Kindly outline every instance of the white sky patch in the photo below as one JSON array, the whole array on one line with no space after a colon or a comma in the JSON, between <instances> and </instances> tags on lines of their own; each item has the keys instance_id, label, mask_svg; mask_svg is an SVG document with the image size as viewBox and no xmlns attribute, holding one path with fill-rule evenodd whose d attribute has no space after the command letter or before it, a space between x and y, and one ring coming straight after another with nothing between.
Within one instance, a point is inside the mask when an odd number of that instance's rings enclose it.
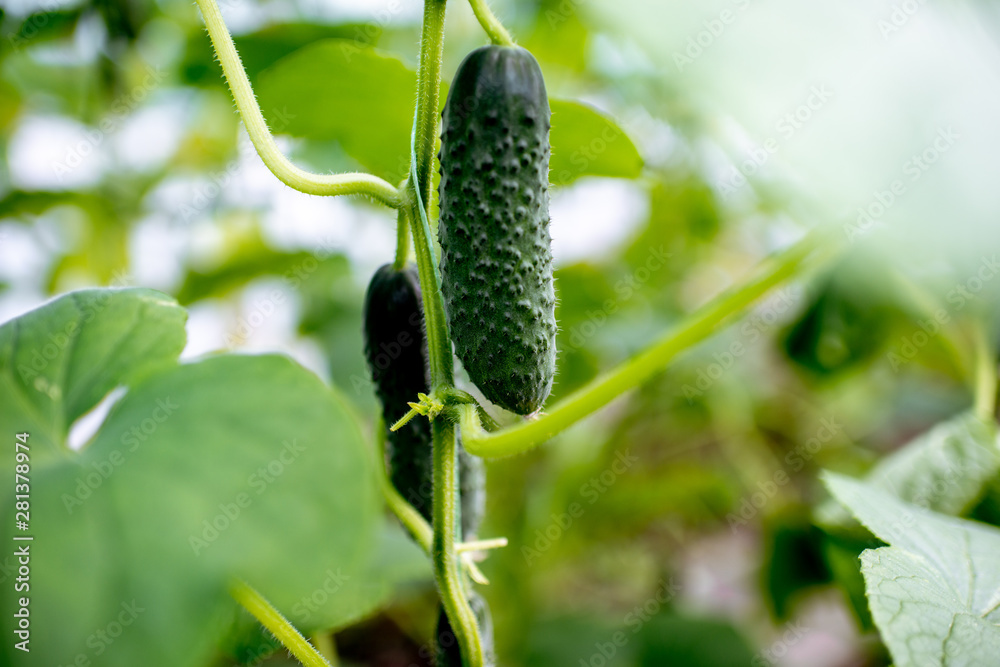
<instances>
[{"instance_id":1,"label":"white sky patch","mask_svg":"<svg viewBox=\"0 0 1000 667\"><path fill-rule=\"evenodd\" d=\"M39 240L30 228L17 224L1 224L0 229L0 280L24 285L36 281L42 275L51 260L50 251L41 245Z\"/></svg>"},{"instance_id":2,"label":"white sky patch","mask_svg":"<svg viewBox=\"0 0 1000 667\"><path fill-rule=\"evenodd\" d=\"M187 343L180 357L182 361L196 358L212 352L224 349L226 345L227 314L221 302L214 300L205 300L186 307L188 311L188 318L186 327L187 335Z\"/></svg>"},{"instance_id":3,"label":"white sky patch","mask_svg":"<svg viewBox=\"0 0 1000 667\"><path fill-rule=\"evenodd\" d=\"M27 116L15 130L8 146L8 162L12 184L16 187L27 190L54 190L85 189L95 185L102 179L107 162L103 144L105 137L100 131L67 118L56 116Z\"/></svg>"},{"instance_id":4,"label":"white sky patch","mask_svg":"<svg viewBox=\"0 0 1000 667\"><path fill-rule=\"evenodd\" d=\"M169 291L178 286L183 277L186 243L184 235L171 225L168 218L160 214L155 214L142 220L133 227L130 236L130 273L134 284Z\"/></svg>"},{"instance_id":5,"label":"white sky patch","mask_svg":"<svg viewBox=\"0 0 1000 667\"><path fill-rule=\"evenodd\" d=\"M648 217L648 196L640 185L627 180L587 178L582 179L571 186L556 191L550 205L551 225L554 258L557 265L570 263L581 259L602 257L613 251Z\"/></svg>"},{"instance_id":6,"label":"white sky patch","mask_svg":"<svg viewBox=\"0 0 1000 667\"><path fill-rule=\"evenodd\" d=\"M126 167L139 171L149 171L158 167L164 163L173 155L183 138L186 128L186 104L180 99L174 97L167 103L146 107L136 111L123 121L120 129L112 138L112 145L118 159Z\"/></svg>"},{"instance_id":7,"label":"white sky patch","mask_svg":"<svg viewBox=\"0 0 1000 667\"><path fill-rule=\"evenodd\" d=\"M118 387L111 392L93 408L74 422L69 431L67 439L67 443L70 449L78 451L93 438L100 428L112 408L126 393L125 387Z\"/></svg>"}]
</instances>

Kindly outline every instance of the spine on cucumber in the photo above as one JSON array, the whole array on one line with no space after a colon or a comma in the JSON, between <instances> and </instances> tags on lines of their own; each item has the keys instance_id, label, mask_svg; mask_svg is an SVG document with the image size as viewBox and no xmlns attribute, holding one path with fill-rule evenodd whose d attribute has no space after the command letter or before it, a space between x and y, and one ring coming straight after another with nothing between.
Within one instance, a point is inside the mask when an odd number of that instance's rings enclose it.
<instances>
[{"instance_id":1,"label":"spine on cucumber","mask_svg":"<svg viewBox=\"0 0 1000 667\"><path fill-rule=\"evenodd\" d=\"M442 125L439 239L442 247L441 276L450 329L457 353L472 380L492 403L519 414L530 414L541 408L551 389L555 370L555 308L548 206L548 183L550 111L541 70L532 55L520 47L488 46L472 51L458 69L445 105Z\"/></svg>"},{"instance_id":2,"label":"spine on cucumber","mask_svg":"<svg viewBox=\"0 0 1000 667\"><path fill-rule=\"evenodd\" d=\"M413 266L399 270L387 263L376 271L368 287L363 306L364 351L377 396L382 405L386 430L389 476L394 487L427 521L431 521L432 501L432 439L430 423L425 417L414 418L394 433L387 429L409 410L408 402L417 400L417 393L430 393L421 293L417 271ZM482 460L459 449L462 531L463 539L471 539L476 534L484 511L485 477Z\"/></svg>"}]
</instances>

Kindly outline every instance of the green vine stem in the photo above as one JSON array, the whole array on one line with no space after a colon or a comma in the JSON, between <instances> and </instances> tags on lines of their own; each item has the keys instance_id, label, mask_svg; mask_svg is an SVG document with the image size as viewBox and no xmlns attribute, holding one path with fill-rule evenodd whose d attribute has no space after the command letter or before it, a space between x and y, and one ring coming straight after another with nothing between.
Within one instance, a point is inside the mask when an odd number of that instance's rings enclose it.
<instances>
[{"instance_id":1,"label":"green vine stem","mask_svg":"<svg viewBox=\"0 0 1000 667\"><path fill-rule=\"evenodd\" d=\"M543 442L607 404L621 394L644 382L660 371L676 355L713 334L725 323L774 287L794 276L805 267L807 261L820 246L824 258L838 248L821 233L813 233L790 248L766 261L754 277L737 289L721 295L698 310L679 326L641 353L556 403L547 413L533 420L527 420L515 426L490 433L482 429L475 406L459 404L453 411L460 426L465 449L474 455L490 458L508 456L526 451Z\"/></svg>"},{"instance_id":2,"label":"green vine stem","mask_svg":"<svg viewBox=\"0 0 1000 667\"><path fill-rule=\"evenodd\" d=\"M514 41L509 33L493 13L485 0L469 0L472 9L477 19L493 44L504 46L514 46Z\"/></svg>"},{"instance_id":3,"label":"green vine stem","mask_svg":"<svg viewBox=\"0 0 1000 667\"><path fill-rule=\"evenodd\" d=\"M387 443L385 436L385 424L380 418L377 422L377 439L379 458L376 468L383 497L390 509L414 540L428 556L432 557L433 539L433 530L420 513L404 498L392 484L385 466L386 456L385 447ZM475 563L471 552L506 546L507 538L495 538L491 539L456 544L455 552L460 554L471 578L480 584L489 584L488 580Z\"/></svg>"},{"instance_id":4,"label":"green vine stem","mask_svg":"<svg viewBox=\"0 0 1000 667\"><path fill-rule=\"evenodd\" d=\"M330 663L302 636L280 612L276 609L257 591L244 581L235 581L231 587L231 594L233 598L259 621L269 631L306 667L331 667Z\"/></svg>"},{"instance_id":5,"label":"green vine stem","mask_svg":"<svg viewBox=\"0 0 1000 667\"><path fill-rule=\"evenodd\" d=\"M981 322L975 322L974 337L976 360L975 405L974 409L977 416L984 421L993 423L997 393L997 361L987 331L986 325Z\"/></svg>"},{"instance_id":6,"label":"green vine stem","mask_svg":"<svg viewBox=\"0 0 1000 667\"><path fill-rule=\"evenodd\" d=\"M432 509L434 533L432 556L436 580L444 609L459 642L463 666L474 667L483 667L484 661L483 651L475 616L467 601L467 597L459 566L460 560L456 550L456 535L458 528L458 517L460 513L457 456L457 435L454 425L444 419L438 419L431 423L434 438L433 459L434 476Z\"/></svg>"},{"instance_id":7,"label":"green vine stem","mask_svg":"<svg viewBox=\"0 0 1000 667\"><path fill-rule=\"evenodd\" d=\"M332 175L319 175L307 172L294 165L281 153L268 129L230 34L215 0L197 0L205 21L210 37L239 112L252 142L263 162L276 177L290 187L301 192L314 195L364 195L393 208L399 207L401 203L399 190L384 180L372 175L363 173L348 173Z\"/></svg>"},{"instance_id":8,"label":"green vine stem","mask_svg":"<svg viewBox=\"0 0 1000 667\"><path fill-rule=\"evenodd\" d=\"M397 211L397 225L396 252L393 267L397 270L401 270L405 267L409 257L410 229L409 212L407 206L401 206Z\"/></svg>"},{"instance_id":9,"label":"green vine stem","mask_svg":"<svg viewBox=\"0 0 1000 667\"><path fill-rule=\"evenodd\" d=\"M432 193L431 182L431 173L438 134L439 104L446 0L425 0L419 59L417 85L417 103L415 115L416 129L416 153L415 162L417 182L420 187L420 197L426 208L430 207Z\"/></svg>"},{"instance_id":10,"label":"green vine stem","mask_svg":"<svg viewBox=\"0 0 1000 667\"><path fill-rule=\"evenodd\" d=\"M422 290L432 390L451 388L454 376L452 349L440 286L440 281L425 204L432 200L431 173L438 134L438 112L446 0L425 0L418 70L417 104L411 141L410 200L413 241ZM443 418L432 421L433 451L433 494L432 507L433 527L432 556L435 578L444 609L458 640L463 664L468 667L483 667L483 651L474 614L468 603L456 545L460 507L458 500L457 436L454 426Z\"/></svg>"}]
</instances>

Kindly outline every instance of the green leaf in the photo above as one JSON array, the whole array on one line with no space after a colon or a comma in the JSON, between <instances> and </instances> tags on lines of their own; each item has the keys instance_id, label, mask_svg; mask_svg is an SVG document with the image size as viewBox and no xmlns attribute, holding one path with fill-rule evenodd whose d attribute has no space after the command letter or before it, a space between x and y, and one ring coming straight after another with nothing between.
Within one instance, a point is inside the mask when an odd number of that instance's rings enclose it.
<instances>
[{"instance_id":1,"label":"green leaf","mask_svg":"<svg viewBox=\"0 0 1000 667\"><path fill-rule=\"evenodd\" d=\"M721 620L680 616L667 611L652 619L642 630L642 642L638 664L642 667L659 667L665 665L683 665L687 667L714 667L720 665L753 665L755 657L747 642L731 624Z\"/></svg>"},{"instance_id":2,"label":"green leaf","mask_svg":"<svg viewBox=\"0 0 1000 667\"><path fill-rule=\"evenodd\" d=\"M550 104L552 112L550 179L553 185L566 185L583 176L598 176L628 178L635 178L640 175L643 162L633 142L614 120L591 106L573 101L553 99Z\"/></svg>"},{"instance_id":3,"label":"green leaf","mask_svg":"<svg viewBox=\"0 0 1000 667\"><path fill-rule=\"evenodd\" d=\"M996 423L985 423L970 411L936 426L881 461L867 475L867 481L905 501L948 515L960 515L972 506L981 496L985 487L1000 471L1000 449L998 449Z\"/></svg>"},{"instance_id":4,"label":"green leaf","mask_svg":"<svg viewBox=\"0 0 1000 667\"><path fill-rule=\"evenodd\" d=\"M266 116L274 109L288 109L284 120L268 115L269 124L278 131L316 141L337 140L348 154L377 175L396 183L408 173L409 140L415 101L416 73L395 56L345 39L329 39L314 43L291 54L261 73L257 87L258 98Z\"/></svg>"},{"instance_id":5,"label":"green leaf","mask_svg":"<svg viewBox=\"0 0 1000 667\"><path fill-rule=\"evenodd\" d=\"M351 40L329 39L314 43L282 59L260 74L257 87L258 98L270 124L281 132L315 141L337 140L346 152L366 168L391 182L400 181L408 172L409 141L415 100L416 73L397 57ZM552 99L551 176L553 184L566 185L583 176L638 177L643 162L634 144L613 120L590 106L577 102ZM448 86L442 81L442 104Z\"/></svg>"},{"instance_id":6,"label":"green leaf","mask_svg":"<svg viewBox=\"0 0 1000 667\"><path fill-rule=\"evenodd\" d=\"M946 515L960 515L971 509L982 496L987 485L1000 471L1000 450L997 443L997 430L995 424L984 422L971 412L965 412L934 427L879 462L864 478L869 485L887 492L902 500ZM844 525L850 518L836 505L827 505L820 508L821 521L828 525Z\"/></svg>"},{"instance_id":7,"label":"green leaf","mask_svg":"<svg viewBox=\"0 0 1000 667\"><path fill-rule=\"evenodd\" d=\"M891 546L866 551L860 556L872 615L898 667L928 664L954 666L994 664L1000 649L1000 530L983 524L945 516L901 501L884 491L846 477L827 473L826 483L835 497L853 512L866 527Z\"/></svg>"},{"instance_id":8,"label":"green leaf","mask_svg":"<svg viewBox=\"0 0 1000 667\"><path fill-rule=\"evenodd\" d=\"M324 39L333 38L351 39L362 45L377 40L383 30L375 24L353 24L321 25L303 22L292 22L265 26L256 32L234 36L234 43L249 77L253 81L261 71L305 45ZM203 29L189 35L183 61L180 68L186 82L201 85L212 84L224 87L225 82L207 34Z\"/></svg>"},{"instance_id":9,"label":"green leaf","mask_svg":"<svg viewBox=\"0 0 1000 667\"><path fill-rule=\"evenodd\" d=\"M183 311L150 291L91 291L105 295L102 317L91 320L92 336L123 330L134 333L114 347L115 337L96 337L117 352L102 364L102 346L85 358L101 372L48 375L50 392L63 396L100 397L96 387L130 384L89 446L46 466L35 462L36 434L28 427L32 449L31 496L32 573L31 606L33 637L31 660L5 643L6 664L78 664L78 655L100 665L204 666L230 631L236 608L226 589L234 577L246 579L305 632L338 624L369 612L386 598L385 588L371 552L380 518L375 479L356 418L340 396L307 371L285 357L220 355L192 364L166 366L135 381L135 370L150 362L137 357L129 367L125 352L144 349L135 343L183 333ZM32 322L31 339L43 341L65 321L71 299L59 299L4 326L20 333ZM9 435L21 431L23 402L0 416L0 429ZM148 313L161 330L150 329L143 309L123 307L137 300L135 295L156 297ZM4 633L12 637L13 597L2 600ZM11 507L2 508L4 532L9 544L14 523ZM0 359L7 368L17 345L0 347ZM84 328L74 352L91 347ZM164 302L178 315L169 322L162 317Z\"/></svg>"},{"instance_id":10,"label":"green leaf","mask_svg":"<svg viewBox=\"0 0 1000 667\"><path fill-rule=\"evenodd\" d=\"M102 290L92 289L69 293L0 327L0 423L32 434L33 458L35 465L61 450L72 423L92 408L114 388L156 368L175 361L184 347L186 313L169 296L147 289ZM1 464L6 471L9 460Z\"/></svg>"}]
</instances>

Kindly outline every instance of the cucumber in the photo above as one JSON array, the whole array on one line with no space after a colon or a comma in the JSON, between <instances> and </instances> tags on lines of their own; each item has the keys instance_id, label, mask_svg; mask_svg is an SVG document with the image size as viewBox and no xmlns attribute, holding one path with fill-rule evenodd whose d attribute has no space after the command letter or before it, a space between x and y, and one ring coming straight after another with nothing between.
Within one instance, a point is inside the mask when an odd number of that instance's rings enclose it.
<instances>
[{"instance_id":1,"label":"cucumber","mask_svg":"<svg viewBox=\"0 0 1000 667\"><path fill-rule=\"evenodd\" d=\"M414 266L399 270L387 263L376 271L368 287L363 306L363 321L364 351L377 396L382 406L386 431L388 463L391 482L403 497L429 522L431 517L432 439L430 422L424 417L415 418L393 433L387 429L409 410L408 402L417 400L417 394L430 392L426 358L423 315L418 275Z\"/></svg>"},{"instance_id":2,"label":"cucumber","mask_svg":"<svg viewBox=\"0 0 1000 667\"><path fill-rule=\"evenodd\" d=\"M443 112L439 194L442 291L456 352L473 382L491 402L518 414L536 413L550 393L555 372L556 346L555 302L548 206L548 183L550 111L540 67L530 53L520 47L486 46L469 53L456 73Z\"/></svg>"},{"instance_id":3,"label":"cucumber","mask_svg":"<svg viewBox=\"0 0 1000 667\"><path fill-rule=\"evenodd\" d=\"M368 288L363 305L364 352L378 398L382 405L386 429L388 464L392 485L427 521L431 522L432 500L432 438L430 422L424 417L416 417L394 433L387 430L409 410L408 402L417 400L417 393L430 393L421 293L416 267L397 270L389 263L376 270ZM483 515L485 502L485 474L482 460L459 448L459 473L461 500L462 539L474 539Z\"/></svg>"}]
</instances>

